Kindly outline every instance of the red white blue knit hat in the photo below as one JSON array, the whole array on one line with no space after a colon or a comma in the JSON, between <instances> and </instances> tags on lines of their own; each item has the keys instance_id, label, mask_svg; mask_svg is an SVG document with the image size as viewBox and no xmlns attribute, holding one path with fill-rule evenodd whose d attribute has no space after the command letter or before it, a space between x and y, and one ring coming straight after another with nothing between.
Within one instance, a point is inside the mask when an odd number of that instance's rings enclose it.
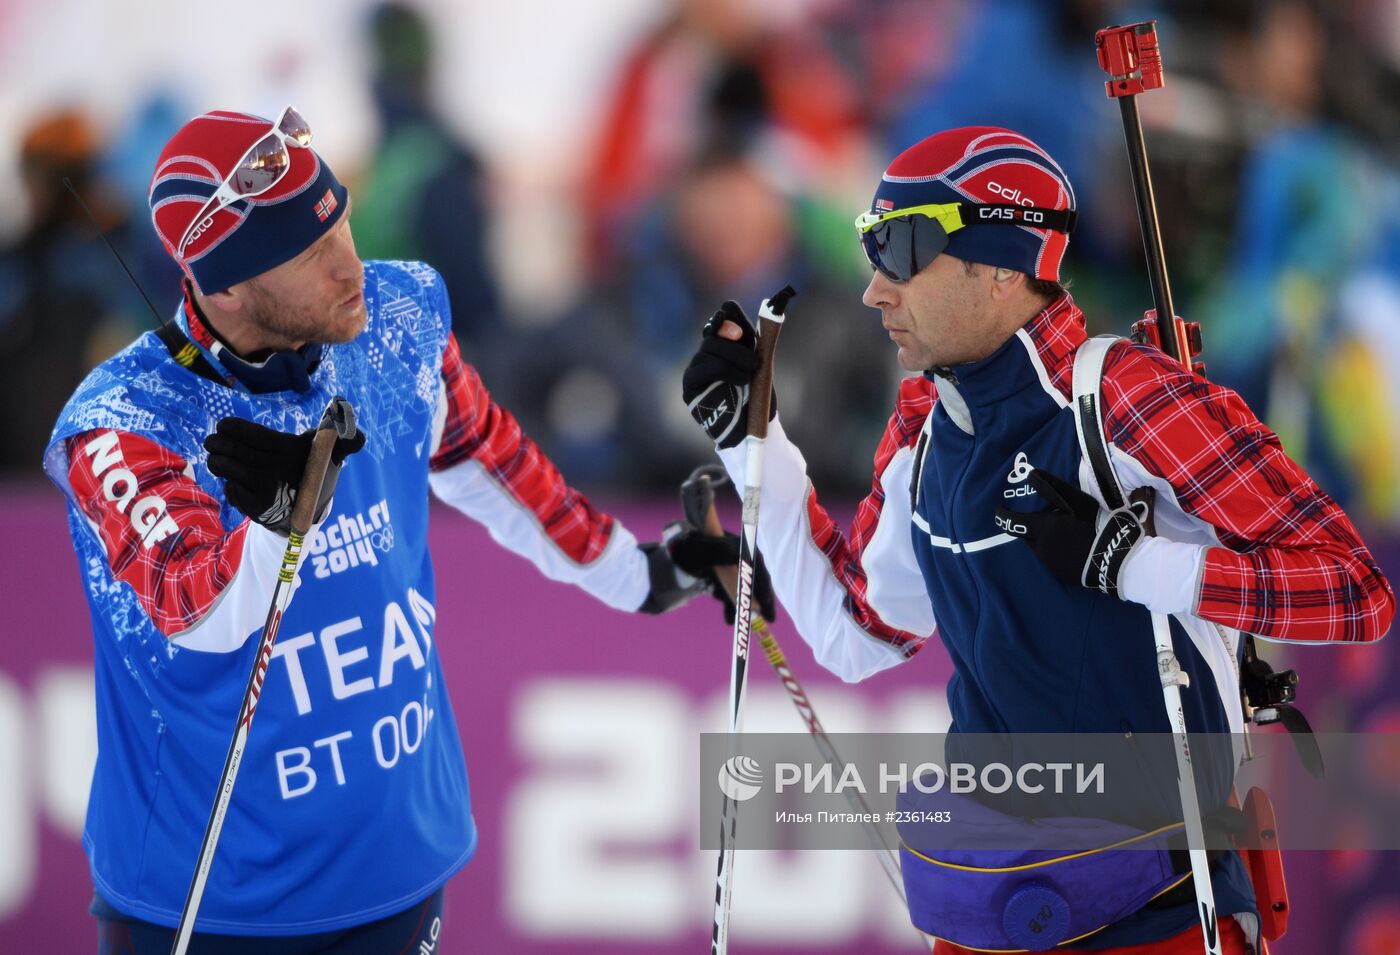
<instances>
[{"instance_id":1,"label":"red white blue knit hat","mask_svg":"<svg viewBox=\"0 0 1400 955\"><path fill-rule=\"evenodd\" d=\"M1046 209L1075 210L1075 196L1069 179L1052 157L1028 138L1005 128L980 126L953 129L930 136L897 156L885 172L872 203L871 212L884 213L919 205L956 202L1009 203ZM946 254L968 261L1009 268L1042 279L1057 280L1070 237L1063 232L1020 225L972 222L950 234Z\"/></svg>"},{"instance_id":2,"label":"red white blue knit hat","mask_svg":"<svg viewBox=\"0 0 1400 955\"><path fill-rule=\"evenodd\" d=\"M290 148L291 165L281 179L263 194L241 199L215 212L209 226L190 239L182 254L178 247L196 216L250 148L273 129L272 120L248 114L221 110L206 113L189 121L167 142L159 158L150 184L149 197L153 225L164 246L201 293L219 292L294 258L335 226L347 206L347 191L312 148Z\"/></svg>"}]
</instances>

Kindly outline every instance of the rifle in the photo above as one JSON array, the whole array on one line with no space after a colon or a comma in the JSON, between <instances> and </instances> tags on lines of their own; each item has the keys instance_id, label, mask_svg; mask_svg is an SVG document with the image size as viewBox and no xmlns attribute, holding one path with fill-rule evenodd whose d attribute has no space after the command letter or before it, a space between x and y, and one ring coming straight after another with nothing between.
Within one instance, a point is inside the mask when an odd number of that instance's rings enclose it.
<instances>
[{"instance_id":1,"label":"rifle","mask_svg":"<svg viewBox=\"0 0 1400 955\"><path fill-rule=\"evenodd\" d=\"M1107 95L1119 102L1154 307L1130 327L1130 340L1156 347L1204 379L1205 363L1198 359L1204 349L1200 322L1186 322L1175 312L1136 95L1165 86L1165 82L1155 20L1130 25L1107 27L1096 32L1095 40L1099 65L1111 78L1105 83ZM1281 723L1291 734L1303 765L1314 776L1321 779L1324 768L1320 751L1306 717L1293 705L1299 680L1295 670L1276 671L1258 656L1254 635L1242 632L1244 659L1240 672L1242 704L1246 722L1261 725Z\"/></svg>"}]
</instances>

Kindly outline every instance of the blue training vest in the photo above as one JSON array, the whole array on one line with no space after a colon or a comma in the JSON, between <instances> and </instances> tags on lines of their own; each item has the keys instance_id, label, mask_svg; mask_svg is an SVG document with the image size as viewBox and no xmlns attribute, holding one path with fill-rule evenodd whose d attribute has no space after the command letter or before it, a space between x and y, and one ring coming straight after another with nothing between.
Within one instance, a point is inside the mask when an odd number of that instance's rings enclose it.
<instances>
[{"instance_id":1,"label":"blue training vest","mask_svg":"<svg viewBox=\"0 0 1400 955\"><path fill-rule=\"evenodd\" d=\"M308 392L253 393L203 378L177 364L152 332L91 372L62 412L45 459L46 472L70 497L69 524L93 621L99 750L83 839L96 888L118 911L169 927L178 921L258 642L256 632L234 653L204 652L174 645L153 626L128 585L114 581L99 540L71 499L64 439L94 428L118 429L148 438L186 458L200 487L222 503L221 522L230 531L244 519L222 499L221 483L207 471L202 441L223 416L237 415L289 433L315 427L329 399L339 393L352 401L368 444L343 467L330 515L308 540L298 588L285 615L196 926L203 932L262 935L319 933L379 919L426 899L469 859L477 841L463 756L434 641L434 576L428 548L428 459L451 312L438 274L421 263L369 262L365 274L366 329L351 343L328 346Z\"/></svg>"},{"instance_id":2,"label":"blue training vest","mask_svg":"<svg viewBox=\"0 0 1400 955\"><path fill-rule=\"evenodd\" d=\"M938 623L938 632L955 668L947 689L954 733L1170 733L1156 665L1150 613L1145 607L1057 581L1023 542L1004 533L993 518L999 504L1024 512L1047 508L1025 481L1034 466L1078 484L1081 462L1072 409L1048 392L1030 336L1022 331L985 359L952 369L956 381L929 373L940 395L926 423L914 476L913 546ZM1182 692L1190 732L1231 732L1210 670L1186 634L1172 622L1175 650L1192 683ZM1140 944L1176 935L1197 921L1193 904L1158 910L1144 910L1085 940L1093 948ZM1214 865L1213 880L1218 910L1223 914L1255 911L1253 892L1239 854L1229 851ZM1203 808L1223 805L1230 791L1235 767L1226 759L1195 765ZM1158 767L1159 773L1139 787L1151 798L1159 793L1162 823L1178 815L1174 767Z\"/></svg>"}]
</instances>

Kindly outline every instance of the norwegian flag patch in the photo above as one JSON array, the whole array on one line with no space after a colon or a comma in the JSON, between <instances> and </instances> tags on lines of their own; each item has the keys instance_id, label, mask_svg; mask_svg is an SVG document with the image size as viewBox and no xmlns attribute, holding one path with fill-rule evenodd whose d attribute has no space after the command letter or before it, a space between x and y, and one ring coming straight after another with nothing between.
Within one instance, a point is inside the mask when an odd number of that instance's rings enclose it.
<instances>
[{"instance_id":1,"label":"norwegian flag patch","mask_svg":"<svg viewBox=\"0 0 1400 955\"><path fill-rule=\"evenodd\" d=\"M338 206L338 202L333 193L333 189L327 189L325 194L315 207L315 212L320 222L325 222Z\"/></svg>"},{"instance_id":2,"label":"norwegian flag patch","mask_svg":"<svg viewBox=\"0 0 1400 955\"><path fill-rule=\"evenodd\" d=\"M894 202L889 199L877 199L875 202L875 212L888 212L894 210Z\"/></svg>"}]
</instances>

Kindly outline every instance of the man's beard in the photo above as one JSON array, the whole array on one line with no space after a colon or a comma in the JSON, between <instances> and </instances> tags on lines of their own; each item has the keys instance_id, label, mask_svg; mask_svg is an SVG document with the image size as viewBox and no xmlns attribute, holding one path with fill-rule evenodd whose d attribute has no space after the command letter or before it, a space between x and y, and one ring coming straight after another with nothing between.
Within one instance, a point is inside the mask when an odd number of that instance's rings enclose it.
<instances>
[{"instance_id":1,"label":"man's beard","mask_svg":"<svg viewBox=\"0 0 1400 955\"><path fill-rule=\"evenodd\" d=\"M254 281L249 284L253 309L252 320L267 336L278 340L277 348L289 348L308 342L335 344L351 341L361 333L368 318L363 298L355 309L342 308L337 304L329 307L287 303L268 292ZM352 295L354 291L347 289L344 297Z\"/></svg>"}]
</instances>

